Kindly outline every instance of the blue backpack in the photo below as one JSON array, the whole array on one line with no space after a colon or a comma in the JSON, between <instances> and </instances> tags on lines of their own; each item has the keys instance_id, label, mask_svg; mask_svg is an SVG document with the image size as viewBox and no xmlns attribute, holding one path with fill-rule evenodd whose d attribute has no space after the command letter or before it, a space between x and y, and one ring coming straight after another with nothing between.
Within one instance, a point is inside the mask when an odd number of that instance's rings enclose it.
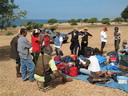
<instances>
[{"instance_id":1,"label":"blue backpack","mask_svg":"<svg viewBox=\"0 0 128 96\"><path fill-rule=\"evenodd\" d=\"M65 63L70 63L68 62L75 61L71 58L73 57L67 56L66 56L64 60Z\"/></svg>"}]
</instances>

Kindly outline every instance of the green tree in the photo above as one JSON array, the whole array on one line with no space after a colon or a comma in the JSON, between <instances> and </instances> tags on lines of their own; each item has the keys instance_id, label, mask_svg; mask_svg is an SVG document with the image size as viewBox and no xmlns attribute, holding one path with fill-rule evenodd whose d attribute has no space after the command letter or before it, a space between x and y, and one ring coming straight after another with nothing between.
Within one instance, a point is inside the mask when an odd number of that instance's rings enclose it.
<instances>
[{"instance_id":1,"label":"green tree","mask_svg":"<svg viewBox=\"0 0 128 96\"><path fill-rule=\"evenodd\" d=\"M69 23L72 25L77 25L77 20L73 19L69 19L71 20L68 20L68 24Z\"/></svg>"},{"instance_id":2,"label":"green tree","mask_svg":"<svg viewBox=\"0 0 128 96\"><path fill-rule=\"evenodd\" d=\"M87 23L88 19L84 19L83 22L86 23Z\"/></svg>"},{"instance_id":3,"label":"green tree","mask_svg":"<svg viewBox=\"0 0 128 96\"><path fill-rule=\"evenodd\" d=\"M101 22L104 24L105 24L109 25L110 23L109 24L110 20L109 18L103 18Z\"/></svg>"},{"instance_id":4,"label":"green tree","mask_svg":"<svg viewBox=\"0 0 128 96\"><path fill-rule=\"evenodd\" d=\"M123 22L123 18L119 17L118 17L113 20L115 23L119 23Z\"/></svg>"},{"instance_id":5,"label":"green tree","mask_svg":"<svg viewBox=\"0 0 128 96\"><path fill-rule=\"evenodd\" d=\"M98 21L98 18L95 17L87 20L88 23L92 23L92 25Z\"/></svg>"},{"instance_id":6,"label":"green tree","mask_svg":"<svg viewBox=\"0 0 128 96\"><path fill-rule=\"evenodd\" d=\"M56 19L52 18L53 19L49 19L48 22L49 23L53 25L53 24L58 22Z\"/></svg>"},{"instance_id":7,"label":"green tree","mask_svg":"<svg viewBox=\"0 0 128 96\"><path fill-rule=\"evenodd\" d=\"M32 26L33 29L42 28L43 26L43 24L37 23L33 23Z\"/></svg>"},{"instance_id":8,"label":"green tree","mask_svg":"<svg viewBox=\"0 0 128 96\"><path fill-rule=\"evenodd\" d=\"M6 29L7 27L11 27L12 23L10 22L13 21L17 19L18 19L19 21L22 16L24 18L27 13L26 11L20 11L19 6L14 3L14 0L0 0L0 29Z\"/></svg>"},{"instance_id":9,"label":"green tree","mask_svg":"<svg viewBox=\"0 0 128 96\"><path fill-rule=\"evenodd\" d=\"M126 22L128 19L128 6L122 11L121 16Z\"/></svg>"},{"instance_id":10,"label":"green tree","mask_svg":"<svg viewBox=\"0 0 128 96\"><path fill-rule=\"evenodd\" d=\"M76 21L80 23L83 22L83 19L77 19Z\"/></svg>"}]
</instances>

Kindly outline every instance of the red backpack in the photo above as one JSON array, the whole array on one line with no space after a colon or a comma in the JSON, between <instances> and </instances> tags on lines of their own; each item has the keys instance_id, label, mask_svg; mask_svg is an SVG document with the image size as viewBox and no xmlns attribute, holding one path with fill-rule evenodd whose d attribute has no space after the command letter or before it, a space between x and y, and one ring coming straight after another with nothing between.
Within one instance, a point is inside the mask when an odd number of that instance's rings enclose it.
<instances>
[{"instance_id":1,"label":"red backpack","mask_svg":"<svg viewBox=\"0 0 128 96\"><path fill-rule=\"evenodd\" d=\"M79 76L78 75L78 68L74 66L72 66L71 68L70 66L70 70L69 75L73 77Z\"/></svg>"}]
</instances>

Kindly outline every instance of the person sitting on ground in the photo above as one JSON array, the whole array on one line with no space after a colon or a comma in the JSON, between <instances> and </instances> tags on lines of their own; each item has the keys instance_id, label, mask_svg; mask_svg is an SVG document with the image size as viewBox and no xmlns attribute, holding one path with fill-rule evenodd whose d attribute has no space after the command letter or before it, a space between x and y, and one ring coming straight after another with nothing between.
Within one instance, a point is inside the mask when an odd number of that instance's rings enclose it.
<instances>
[{"instance_id":1,"label":"person sitting on ground","mask_svg":"<svg viewBox=\"0 0 128 96\"><path fill-rule=\"evenodd\" d=\"M42 56L39 57L35 70L34 77L38 82L43 82L44 84L43 88L44 87L48 87L45 85L48 85L46 84L54 80L52 79L55 79L55 76L60 82L64 83L69 80L70 79L68 79L61 74L57 69L56 65L54 61L51 57L51 55L53 51L52 47L50 46L43 46L41 49ZM50 78L46 78L46 73L49 77Z\"/></svg>"},{"instance_id":2,"label":"person sitting on ground","mask_svg":"<svg viewBox=\"0 0 128 96\"><path fill-rule=\"evenodd\" d=\"M20 31L17 33L19 34L14 37L13 38L10 43L11 48L10 51L10 58L15 59L16 63L16 75L17 79L19 77L21 77L20 68L20 58L17 50L18 40L20 36Z\"/></svg>"},{"instance_id":3,"label":"person sitting on ground","mask_svg":"<svg viewBox=\"0 0 128 96\"><path fill-rule=\"evenodd\" d=\"M80 62L84 67L85 68L80 68L80 72L87 75L92 76L90 75L101 73L100 65L99 64L98 60L95 55L92 55L91 57L91 52L88 51L88 53L87 51L85 55L87 59L85 63L81 62Z\"/></svg>"},{"instance_id":4,"label":"person sitting on ground","mask_svg":"<svg viewBox=\"0 0 128 96\"><path fill-rule=\"evenodd\" d=\"M119 51L119 53L123 54L124 52L128 50L128 47L127 40L124 40L122 43L122 47Z\"/></svg>"}]
</instances>

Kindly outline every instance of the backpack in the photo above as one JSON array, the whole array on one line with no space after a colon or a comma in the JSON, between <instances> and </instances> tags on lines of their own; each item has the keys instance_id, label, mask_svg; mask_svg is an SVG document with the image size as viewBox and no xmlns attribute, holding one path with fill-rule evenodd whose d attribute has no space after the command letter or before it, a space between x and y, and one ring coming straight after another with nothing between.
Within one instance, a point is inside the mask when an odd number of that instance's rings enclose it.
<instances>
[{"instance_id":1,"label":"backpack","mask_svg":"<svg viewBox=\"0 0 128 96\"><path fill-rule=\"evenodd\" d=\"M78 68L74 66L72 66L71 68L70 66L70 70L69 75L73 77L79 76L78 75Z\"/></svg>"},{"instance_id":2,"label":"backpack","mask_svg":"<svg viewBox=\"0 0 128 96\"><path fill-rule=\"evenodd\" d=\"M54 57L54 60L56 64L61 63L62 60L60 56L59 57L58 55Z\"/></svg>"},{"instance_id":3,"label":"backpack","mask_svg":"<svg viewBox=\"0 0 128 96\"><path fill-rule=\"evenodd\" d=\"M115 52L110 52L106 54L110 57L109 59L109 63L111 63L115 65L117 65L119 63L118 54Z\"/></svg>"},{"instance_id":4,"label":"backpack","mask_svg":"<svg viewBox=\"0 0 128 96\"><path fill-rule=\"evenodd\" d=\"M85 53L82 55L88 54L86 53L91 53L89 54L93 55L93 48L91 47L85 47L84 50L85 51L81 53Z\"/></svg>"},{"instance_id":5,"label":"backpack","mask_svg":"<svg viewBox=\"0 0 128 96\"><path fill-rule=\"evenodd\" d=\"M120 65L127 66L128 68L128 55L123 55L122 57L121 55L120 64Z\"/></svg>"},{"instance_id":6,"label":"backpack","mask_svg":"<svg viewBox=\"0 0 128 96\"><path fill-rule=\"evenodd\" d=\"M68 63L74 61L72 58L73 57L67 56L66 56L64 60L65 63Z\"/></svg>"}]
</instances>

